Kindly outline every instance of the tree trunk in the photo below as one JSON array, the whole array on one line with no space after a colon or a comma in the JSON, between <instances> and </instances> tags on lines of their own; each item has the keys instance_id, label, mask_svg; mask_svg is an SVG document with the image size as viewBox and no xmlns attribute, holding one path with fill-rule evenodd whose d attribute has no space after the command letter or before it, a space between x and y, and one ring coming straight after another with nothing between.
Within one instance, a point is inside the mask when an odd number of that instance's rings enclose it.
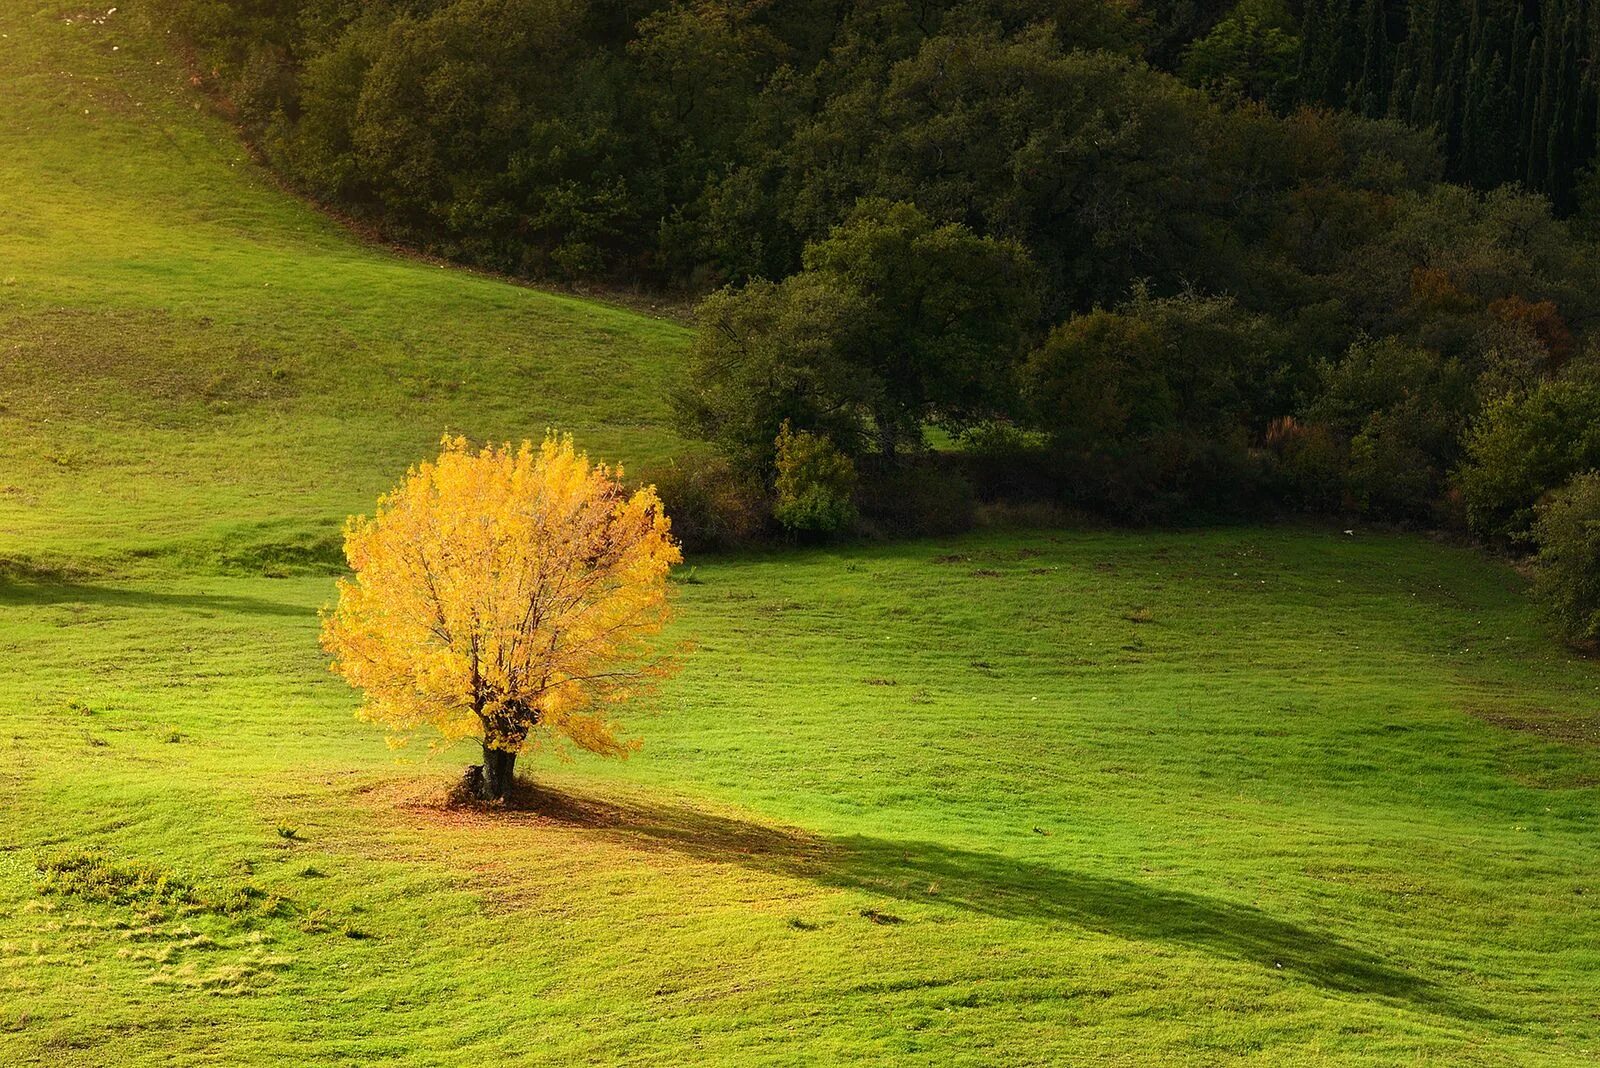
<instances>
[{"instance_id":1,"label":"tree trunk","mask_svg":"<svg viewBox=\"0 0 1600 1068\"><path fill-rule=\"evenodd\" d=\"M898 428L891 420L874 415L878 425L879 448L885 464L890 470L898 467Z\"/></svg>"},{"instance_id":2,"label":"tree trunk","mask_svg":"<svg viewBox=\"0 0 1600 1068\"><path fill-rule=\"evenodd\" d=\"M504 801L512 788L516 751L494 748L486 743L483 748L482 774L478 781L478 795L481 800Z\"/></svg>"}]
</instances>

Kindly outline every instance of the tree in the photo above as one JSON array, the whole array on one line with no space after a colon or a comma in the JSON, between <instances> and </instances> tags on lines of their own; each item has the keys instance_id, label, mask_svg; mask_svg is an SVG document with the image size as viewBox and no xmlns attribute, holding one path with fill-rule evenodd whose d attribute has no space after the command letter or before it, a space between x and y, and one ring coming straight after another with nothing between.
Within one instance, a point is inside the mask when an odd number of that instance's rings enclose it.
<instances>
[{"instance_id":1,"label":"tree","mask_svg":"<svg viewBox=\"0 0 1600 1068\"><path fill-rule=\"evenodd\" d=\"M1220 512L1237 507L1236 498L1252 494L1247 442L1288 405L1295 379L1285 337L1270 321L1242 309L1233 300L1190 293L1159 299L1141 290L1116 310L1096 309L1060 324L1030 357L1022 371L1023 388L1035 423L1049 435L1075 499L1130 517L1149 519L1192 505Z\"/></svg>"},{"instance_id":2,"label":"tree","mask_svg":"<svg viewBox=\"0 0 1600 1068\"><path fill-rule=\"evenodd\" d=\"M337 607L323 614L322 645L335 658L331 668L366 694L362 716L403 736L430 726L447 742L474 736L482 741L483 765L472 786L481 799L503 800L512 784L516 755L543 737L602 755L624 756L638 743L620 739L609 709L647 689L671 669L651 641L668 619L666 578L681 556L653 486L626 493L621 470L591 464L567 436L470 452L464 438L444 438L439 459L415 466L401 485L380 499L375 517L353 517L346 530L346 553L354 576L339 583Z\"/></svg>"},{"instance_id":3,"label":"tree","mask_svg":"<svg viewBox=\"0 0 1600 1068\"><path fill-rule=\"evenodd\" d=\"M1294 81L1301 42L1292 30L1292 21L1279 3L1241 6L1188 48L1180 71L1188 82L1221 96L1261 99L1279 110L1286 110L1294 95Z\"/></svg>"},{"instance_id":4,"label":"tree","mask_svg":"<svg viewBox=\"0 0 1600 1068\"><path fill-rule=\"evenodd\" d=\"M1117 56L1065 51L1042 27L1010 36L977 30L930 37L914 55L832 98L798 127L786 150L790 196L783 213L797 233L814 240L849 215L860 199L911 203L935 222L958 222L973 232L1024 245L1042 276L1044 310L1052 316L1120 295L1139 277L1174 286L1188 277L1214 280L1227 250L1219 246L1217 220L1239 210L1238 197L1260 180L1226 152L1256 119L1217 109L1204 93Z\"/></svg>"},{"instance_id":5,"label":"tree","mask_svg":"<svg viewBox=\"0 0 1600 1068\"><path fill-rule=\"evenodd\" d=\"M745 471L768 481L775 458L775 441L784 422L825 435L852 454L860 449L861 424L858 414L872 396L872 386L848 366L838 343L860 311L859 300L822 278L802 273L779 283L756 281L738 289L726 288L707 297L696 310L699 325L686 369L686 381L671 395L676 418L685 433L709 441Z\"/></svg>"},{"instance_id":6,"label":"tree","mask_svg":"<svg viewBox=\"0 0 1600 1068\"><path fill-rule=\"evenodd\" d=\"M1170 430L1214 440L1237 426L1254 430L1287 406L1292 383L1281 380L1291 366L1284 339L1268 320L1249 312L1230 299L1190 293L1159 299L1141 290L1115 310L1096 309L1061 324L1029 358L1022 375L1037 422L1068 450L1100 450L1138 443Z\"/></svg>"},{"instance_id":7,"label":"tree","mask_svg":"<svg viewBox=\"0 0 1600 1068\"><path fill-rule=\"evenodd\" d=\"M1533 595L1547 616L1554 622L1568 641L1592 642L1600 638L1600 472L1590 471L1578 476L1540 503L1532 532L1537 549Z\"/></svg>"},{"instance_id":8,"label":"tree","mask_svg":"<svg viewBox=\"0 0 1600 1068\"><path fill-rule=\"evenodd\" d=\"M1540 384L1523 396L1511 394L1490 401L1465 437L1465 461L1456 475L1472 529L1480 535L1503 541L1519 541L1533 523L1535 502L1580 472L1600 466L1600 377L1589 367L1576 367L1559 377Z\"/></svg>"},{"instance_id":9,"label":"tree","mask_svg":"<svg viewBox=\"0 0 1600 1068\"><path fill-rule=\"evenodd\" d=\"M1361 340L1351 345L1343 356L1322 366L1319 394L1306 413L1350 443L1348 489L1363 513L1398 519L1426 520L1445 483L1445 474L1458 459L1459 441L1473 397L1471 377L1458 361L1444 359L1436 351L1404 342L1395 336Z\"/></svg>"},{"instance_id":10,"label":"tree","mask_svg":"<svg viewBox=\"0 0 1600 1068\"><path fill-rule=\"evenodd\" d=\"M848 220L804 252L804 272L826 278L837 288L855 294L859 309L840 345L850 366L876 384L868 412L879 452L892 462L901 447L922 445L922 425L933 420L960 426L1003 409L1011 392L1012 378L1037 312L1037 284L1032 262L1019 243L981 236L959 224L938 225L911 204L869 200L858 203Z\"/></svg>"},{"instance_id":11,"label":"tree","mask_svg":"<svg viewBox=\"0 0 1600 1068\"><path fill-rule=\"evenodd\" d=\"M1026 254L1017 244L978 235L958 224L937 225L912 205L873 200L860 202L848 221L805 249L804 270L777 284L759 281L712 295L699 308L701 329L690 357L687 382L674 399L683 430L713 442L751 469L770 477L781 425L827 437L848 456L860 456L872 446L891 464L903 450L922 446L924 423L939 422L959 426L1004 408L1012 392L1011 379L1036 311L1035 274Z\"/></svg>"}]
</instances>

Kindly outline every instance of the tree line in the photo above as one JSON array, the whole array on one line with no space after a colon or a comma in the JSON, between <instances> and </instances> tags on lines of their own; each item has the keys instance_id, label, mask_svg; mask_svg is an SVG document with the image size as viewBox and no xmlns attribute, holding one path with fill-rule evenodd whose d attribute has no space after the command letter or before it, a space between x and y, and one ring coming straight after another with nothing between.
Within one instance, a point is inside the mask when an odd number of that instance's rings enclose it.
<instances>
[{"instance_id":1,"label":"tree line","mask_svg":"<svg viewBox=\"0 0 1600 1068\"><path fill-rule=\"evenodd\" d=\"M1468 529L1506 545L1533 546L1541 527L1541 501L1600 463L1600 363L1590 342L1600 297L1582 204L1596 116L1589 0L1527 2L961 0L158 0L254 144L291 182L401 240L478 265L540 278L615 280L703 293L698 336L673 400L681 427L715 446L718 467L686 460L662 485L681 527L715 543L774 521L813 535L859 523L924 530L956 525L973 497L1010 493L1139 520L1310 510Z\"/></svg>"},{"instance_id":2,"label":"tree line","mask_svg":"<svg viewBox=\"0 0 1600 1068\"><path fill-rule=\"evenodd\" d=\"M1392 115L1439 133L1452 177L1487 188L1510 181L1547 193L1564 212L1577 206L1595 152L1600 84L1593 65L1600 52L1600 7L1589 0L1495 0L1396 2L1392 0L1305 0L1304 47L1299 69L1299 99L1355 109L1366 115Z\"/></svg>"}]
</instances>

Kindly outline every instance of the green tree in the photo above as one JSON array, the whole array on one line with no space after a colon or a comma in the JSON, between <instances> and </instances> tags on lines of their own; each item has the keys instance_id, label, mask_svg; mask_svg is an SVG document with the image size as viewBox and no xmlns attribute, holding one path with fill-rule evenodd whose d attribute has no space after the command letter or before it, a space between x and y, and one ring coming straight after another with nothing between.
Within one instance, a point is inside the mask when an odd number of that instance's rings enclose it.
<instances>
[{"instance_id":1,"label":"green tree","mask_svg":"<svg viewBox=\"0 0 1600 1068\"><path fill-rule=\"evenodd\" d=\"M697 329L682 382L671 395L678 426L690 436L709 441L745 470L768 479L774 463L774 442L786 423L825 435L854 453L864 447L861 415L872 398L873 385L853 369L841 343L861 309L860 297L817 275L800 274L778 283L761 280L711 293L696 309Z\"/></svg>"},{"instance_id":2,"label":"green tree","mask_svg":"<svg viewBox=\"0 0 1600 1068\"><path fill-rule=\"evenodd\" d=\"M869 413L879 452L891 462L904 447L921 447L923 423L934 421L957 427L1007 408L1012 392L1012 373L1022 354L1037 313L1036 279L1026 252L1016 243L978 236L959 224L936 225L910 204L866 200L826 239L809 247L804 256L804 270L855 296L859 311L841 342L849 364L875 384Z\"/></svg>"},{"instance_id":3,"label":"green tree","mask_svg":"<svg viewBox=\"0 0 1600 1068\"><path fill-rule=\"evenodd\" d=\"M936 225L910 205L869 200L825 240L807 247L802 271L779 284L760 282L718 293L701 305L701 328L676 405L682 426L766 472L772 468L772 445L782 425L824 435L852 456L872 448L892 464L903 450L920 448L928 421L959 426L1004 408L1012 394L1011 377L1035 316L1034 278L1028 259L1018 245L976 235L956 224Z\"/></svg>"},{"instance_id":4,"label":"green tree","mask_svg":"<svg viewBox=\"0 0 1600 1068\"><path fill-rule=\"evenodd\" d=\"M1539 504L1532 537L1537 548L1533 592L1535 600L1568 641L1589 643L1600 640L1600 471L1591 470L1578 476Z\"/></svg>"},{"instance_id":5,"label":"green tree","mask_svg":"<svg viewBox=\"0 0 1600 1068\"><path fill-rule=\"evenodd\" d=\"M1340 359L1323 364L1319 395L1307 414L1350 442L1349 491L1363 512L1388 518L1426 521L1444 488L1446 475L1457 460L1459 439L1472 395L1472 377L1466 368L1432 350L1392 337L1357 341Z\"/></svg>"},{"instance_id":6,"label":"green tree","mask_svg":"<svg viewBox=\"0 0 1600 1068\"><path fill-rule=\"evenodd\" d=\"M1075 472L1079 495L1129 514L1144 515L1202 502L1209 508L1252 491L1247 443L1288 407L1294 388L1293 362L1286 351L1286 337L1266 319L1249 313L1230 300L1189 294L1160 299L1142 293L1114 310L1098 309L1072 318L1056 328L1028 360L1022 378L1033 419L1050 434L1060 461ZM1235 482L1216 498L1211 491L1229 480Z\"/></svg>"},{"instance_id":7,"label":"green tree","mask_svg":"<svg viewBox=\"0 0 1600 1068\"><path fill-rule=\"evenodd\" d=\"M1456 476L1474 532L1502 541L1520 539L1530 529L1537 500L1581 471L1600 467L1600 377L1580 365L1560 378L1544 383L1524 396L1508 395L1490 402L1465 438L1465 460Z\"/></svg>"},{"instance_id":8,"label":"green tree","mask_svg":"<svg viewBox=\"0 0 1600 1068\"><path fill-rule=\"evenodd\" d=\"M1296 96L1295 79L1302 42L1293 32L1287 14L1276 4L1243 4L1187 49L1181 69L1186 81L1219 95L1258 99L1279 110L1288 109Z\"/></svg>"}]
</instances>

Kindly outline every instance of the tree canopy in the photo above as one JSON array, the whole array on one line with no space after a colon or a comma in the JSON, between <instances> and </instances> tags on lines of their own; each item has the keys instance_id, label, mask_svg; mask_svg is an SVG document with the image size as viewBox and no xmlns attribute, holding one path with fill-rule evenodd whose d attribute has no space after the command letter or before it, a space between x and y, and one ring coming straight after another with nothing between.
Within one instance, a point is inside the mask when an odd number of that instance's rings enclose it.
<instances>
[{"instance_id":1,"label":"tree canopy","mask_svg":"<svg viewBox=\"0 0 1600 1068\"><path fill-rule=\"evenodd\" d=\"M375 516L352 518L345 535L352 578L339 581L337 605L324 614L322 640L336 671L366 695L361 714L402 737L429 727L444 741L480 737L485 761L478 790L485 798L505 798L517 753L545 738L604 755L623 756L636 744L621 737L611 715L619 704L639 695L669 669L652 640L668 618L666 575L681 558L659 499L652 488L625 491L619 470L591 464L567 437L470 451L464 438L445 437L439 458L413 467L402 484L380 499Z\"/></svg>"},{"instance_id":2,"label":"tree canopy","mask_svg":"<svg viewBox=\"0 0 1600 1068\"><path fill-rule=\"evenodd\" d=\"M473 263L535 277L669 288L699 299L700 334L672 392L681 429L724 454L739 491L710 493L712 478L681 480L729 514L696 516L697 530L748 530L773 517L780 429L851 466L857 499L905 515L894 496L957 502L1023 482L1059 500L1139 519L1331 507L1388 520L1458 526L1501 541L1526 536L1538 499L1590 464L1591 447L1577 417L1600 357L1600 178L1592 164L1600 105L1600 5L1576 0L994 0L794 0L158 0L268 161L291 182L398 239ZM1033 443L990 459L976 488L929 475L927 444L961 440ZM1526 456L1510 455L1535 427L1551 429Z\"/></svg>"}]
</instances>

